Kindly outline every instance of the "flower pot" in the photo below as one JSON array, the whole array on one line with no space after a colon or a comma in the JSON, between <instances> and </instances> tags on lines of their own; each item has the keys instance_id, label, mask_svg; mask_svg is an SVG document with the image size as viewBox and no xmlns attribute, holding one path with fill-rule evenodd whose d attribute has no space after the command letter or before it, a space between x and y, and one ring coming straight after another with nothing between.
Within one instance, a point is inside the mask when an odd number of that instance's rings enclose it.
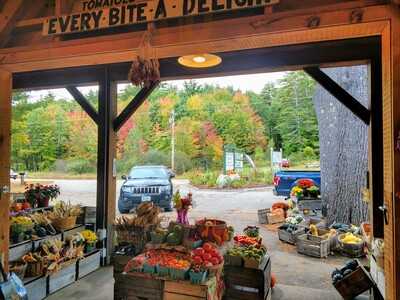
<instances>
[{"instance_id":1,"label":"flower pot","mask_svg":"<svg viewBox=\"0 0 400 300\"><path fill-rule=\"evenodd\" d=\"M93 251L95 248L95 244L85 244L84 251L85 253L89 253Z\"/></svg>"}]
</instances>

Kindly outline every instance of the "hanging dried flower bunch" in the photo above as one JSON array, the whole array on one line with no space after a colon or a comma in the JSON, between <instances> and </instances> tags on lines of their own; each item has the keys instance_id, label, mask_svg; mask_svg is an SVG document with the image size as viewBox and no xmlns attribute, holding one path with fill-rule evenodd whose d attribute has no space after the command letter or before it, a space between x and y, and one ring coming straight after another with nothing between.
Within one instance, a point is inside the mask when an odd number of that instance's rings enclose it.
<instances>
[{"instance_id":1,"label":"hanging dried flower bunch","mask_svg":"<svg viewBox=\"0 0 400 300\"><path fill-rule=\"evenodd\" d=\"M137 86L148 87L152 82L160 80L160 67L158 59L155 58L156 56L151 46L151 42L152 34L154 28L153 25L148 25L148 30L145 32L139 47L139 54L136 58L132 63L131 68L129 74L129 79L133 85Z\"/></svg>"},{"instance_id":2,"label":"hanging dried flower bunch","mask_svg":"<svg viewBox=\"0 0 400 300\"><path fill-rule=\"evenodd\" d=\"M129 74L129 79L133 85L137 86L141 86L148 87L152 82L160 80L160 72L159 67L160 67L158 59L147 59L140 56L137 56L136 60L133 61Z\"/></svg>"}]
</instances>

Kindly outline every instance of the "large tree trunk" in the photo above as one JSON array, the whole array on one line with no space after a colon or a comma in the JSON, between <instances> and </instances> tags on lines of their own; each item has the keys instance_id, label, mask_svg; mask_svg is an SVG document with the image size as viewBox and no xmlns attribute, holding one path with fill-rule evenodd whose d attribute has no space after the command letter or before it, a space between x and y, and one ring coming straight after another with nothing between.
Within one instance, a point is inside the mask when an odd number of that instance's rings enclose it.
<instances>
[{"instance_id":1,"label":"large tree trunk","mask_svg":"<svg viewBox=\"0 0 400 300\"><path fill-rule=\"evenodd\" d=\"M327 219L329 224L335 221L350 224L359 224L368 218L368 206L362 199L362 190L366 184L366 173L368 169L368 127L322 87L318 85L313 99L316 110L319 126L320 150L321 178L321 195L326 204L327 212ZM368 75L367 66L357 66L353 67L346 67L325 69L324 71L341 86L361 103L367 107L369 102Z\"/></svg>"}]
</instances>

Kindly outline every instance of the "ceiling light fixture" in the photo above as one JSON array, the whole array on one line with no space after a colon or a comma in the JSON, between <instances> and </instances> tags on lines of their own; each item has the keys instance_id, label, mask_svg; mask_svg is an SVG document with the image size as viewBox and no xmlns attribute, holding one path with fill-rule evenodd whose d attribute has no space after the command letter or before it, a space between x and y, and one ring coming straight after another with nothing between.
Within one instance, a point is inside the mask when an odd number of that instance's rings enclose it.
<instances>
[{"instance_id":1,"label":"ceiling light fixture","mask_svg":"<svg viewBox=\"0 0 400 300\"><path fill-rule=\"evenodd\" d=\"M180 64L187 67L194 68L206 68L213 67L219 65L222 61L221 57L211 54L197 54L193 55L188 55L180 57L178 59L179 64Z\"/></svg>"}]
</instances>

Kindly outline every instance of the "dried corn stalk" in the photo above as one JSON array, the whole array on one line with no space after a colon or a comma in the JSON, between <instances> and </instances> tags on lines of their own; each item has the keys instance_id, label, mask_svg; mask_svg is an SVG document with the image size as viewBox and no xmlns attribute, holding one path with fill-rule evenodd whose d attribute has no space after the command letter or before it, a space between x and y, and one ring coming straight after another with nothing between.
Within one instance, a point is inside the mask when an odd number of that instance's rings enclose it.
<instances>
[{"instance_id":1,"label":"dried corn stalk","mask_svg":"<svg viewBox=\"0 0 400 300\"><path fill-rule=\"evenodd\" d=\"M159 63L157 59L147 59L140 57L142 56L137 56L136 60L133 61L131 67L129 74L129 81L136 86L148 87L153 82L160 80L160 76Z\"/></svg>"},{"instance_id":2,"label":"dried corn stalk","mask_svg":"<svg viewBox=\"0 0 400 300\"><path fill-rule=\"evenodd\" d=\"M155 58L155 54L151 46L152 31L153 30L151 25L149 30L144 33L142 40L139 46L139 54L136 58L132 63L131 68L129 74L129 79L133 85L145 87L149 87L151 83L160 80L160 67L158 59Z\"/></svg>"}]
</instances>

